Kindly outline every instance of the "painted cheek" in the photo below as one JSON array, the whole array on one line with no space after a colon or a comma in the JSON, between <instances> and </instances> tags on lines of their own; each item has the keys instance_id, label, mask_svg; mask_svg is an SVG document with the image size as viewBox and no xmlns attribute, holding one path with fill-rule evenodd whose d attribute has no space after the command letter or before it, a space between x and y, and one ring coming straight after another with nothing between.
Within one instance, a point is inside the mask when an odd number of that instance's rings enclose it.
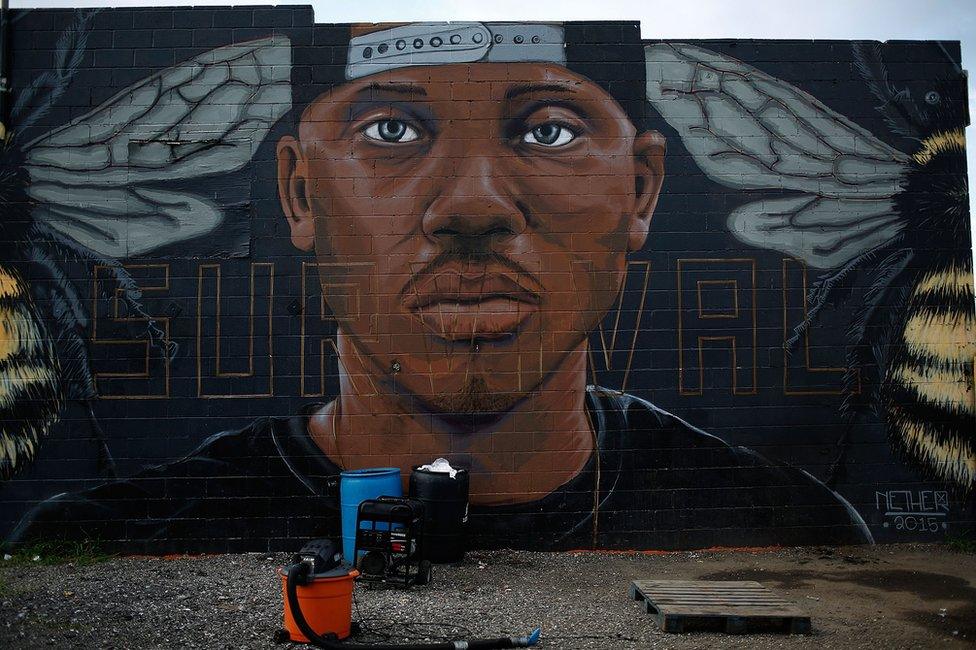
<instances>
[{"instance_id":1,"label":"painted cheek","mask_svg":"<svg viewBox=\"0 0 976 650\"><path fill-rule=\"evenodd\" d=\"M542 255L544 281L548 288L546 300L551 318L572 320L572 324L561 324L574 330L597 321L612 302L620 283L627 249L626 222L623 213L633 205L632 188L628 194L628 184L610 174L608 165L583 159L571 166L559 165L561 173L556 174L556 164L540 165L522 170L520 176L515 176L517 196L527 210L536 248L547 250Z\"/></svg>"},{"instance_id":2,"label":"painted cheek","mask_svg":"<svg viewBox=\"0 0 976 650\"><path fill-rule=\"evenodd\" d=\"M546 216L540 218L545 236L562 248L588 259L599 258L608 253L627 251L628 232L633 202L628 197L610 194L576 194L547 198L544 208Z\"/></svg>"},{"instance_id":3,"label":"painted cheek","mask_svg":"<svg viewBox=\"0 0 976 650\"><path fill-rule=\"evenodd\" d=\"M330 248L337 254L372 255L377 249L373 239L378 236L410 232L415 215L420 213L419 200L414 191L392 178L379 178L371 173L371 169L360 161L343 161L332 164L319 163L310 171L315 179L311 193L316 217L327 222L316 230L333 238L360 238L359 242L349 241L343 245L336 241Z\"/></svg>"},{"instance_id":4,"label":"painted cheek","mask_svg":"<svg viewBox=\"0 0 976 650\"><path fill-rule=\"evenodd\" d=\"M421 175L415 173L399 175L377 168L368 175L355 178L353 191L359 205L358 212L368 214L370 221L368 230L375 235L405 236L419 231L426 205L432 193L432 176L429 172Z\"/></svg>"}]
</instances>

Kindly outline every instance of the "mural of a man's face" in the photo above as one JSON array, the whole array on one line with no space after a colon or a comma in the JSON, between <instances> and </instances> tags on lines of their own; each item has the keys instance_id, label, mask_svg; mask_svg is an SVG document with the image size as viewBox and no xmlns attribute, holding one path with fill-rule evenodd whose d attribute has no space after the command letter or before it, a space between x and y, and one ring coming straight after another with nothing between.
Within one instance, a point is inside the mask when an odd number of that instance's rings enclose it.
<instances>
[{"instance_id":1,"label":"mural of a man's face","mask_svg":"<svg viewBox=\"0 0 976 650\"><path fill-rule=\"evenodd\" d=\"M24 12L12 43L10 137L2 151L0 273L0 538L15 548L45 539L86 540L95 529L108 548L264 551L296 536L341 534L336 475L365 468L397 467L406 493L414 467L442 457L468 474L468 537L473 547L683 549L727 545L846 544L930 539L976 518L973 268L966 188L966 81L956 42L794 44L644 40L636 22L448 22L317 24L306 7L271 11L187 10L196 42L220 44L192 51L162 42L138 55L124 43L102 48L121 22L159 18L111 10ZM644 130L642 112L668 130L688 193L646 241L665 173L663 137ZM270 230L241 213L242 201L263 214L269 189L283 207ZM818 98L824 62L849 68L825 102ZM276 188L268 188L267 145L277 144ZM93 90L87 64L94 55L107 82ZM41 38L52 67L30 54ZM296 399L329 398L295 412ZM254 29L227 31L244 16ZM133 55L147 61L144 71L132 71Z\"/></svg>"},{"instance_id":2,"label":"mural of a man's face","mask_svg":"<svg viewBox=\"0 0 976 650\"><path fill-rule=\"evenodd\" d=\"M280 198L297 248L316 252L324 295L340 326L373 377L432 412L484 415L509 409L559 368L569 353L580 349L617 296L626 272L626 253L643 247L663 177L663 140L657 133L639 133L619 105L595 83L559 65L532 63L477 63L404 68L372 75L337 87L311 102L300 119L297 139L285 136L278 145Z\"/></svg>"}]
</instances>

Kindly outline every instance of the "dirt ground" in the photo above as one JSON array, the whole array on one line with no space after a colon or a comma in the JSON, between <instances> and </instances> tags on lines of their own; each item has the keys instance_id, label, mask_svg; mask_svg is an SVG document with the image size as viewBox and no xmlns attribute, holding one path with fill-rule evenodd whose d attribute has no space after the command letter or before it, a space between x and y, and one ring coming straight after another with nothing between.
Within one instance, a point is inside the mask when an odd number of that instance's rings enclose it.
<instances>
[{"instance_id":1,"label":"dirt ground","mask_svg":"<svg viewBox=\"0 0 976 650\"><path fill-rule=\"evenodd\" d=\"M355 619L363 619L369 635L359 635L355 641L442 640L468 634L491 637L524 634L537 625L543 628L541 648L904 648L963 647L976 643L976 555L959 553L937 545L897 545L893 546L673 553L662 555L581 553L471 552L462 566L437 568L433 584L408 591L357 587ZM170 558L118 558L88 566L0 563L0 648L274 648L273 634L281 625L282 597L275 569L287 561L285 556L255 554ZM663 633L627 592L631 579L757 580L795 603L813 619L812 636L788 636L779 634Z\"/></svg>"}]
</instances>

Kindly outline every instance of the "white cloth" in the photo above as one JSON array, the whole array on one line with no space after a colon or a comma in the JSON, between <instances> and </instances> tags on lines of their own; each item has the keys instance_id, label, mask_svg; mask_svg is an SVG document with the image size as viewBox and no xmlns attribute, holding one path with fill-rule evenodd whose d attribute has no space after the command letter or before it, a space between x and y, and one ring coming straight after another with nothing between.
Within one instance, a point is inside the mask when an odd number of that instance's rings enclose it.
<instances>
[{"instance_id":1,"label":"white cloth","mask_svg":"<svg viewBox=\"0 0 976 650\"><path fill-rule=\"evenodd\" d=\"M438 473L448 473L451 479L455 479L458 470L452 467L447 459L441 458L437 458L434 462L420 467L418 469Z\"/></svg>"}]
</instances>

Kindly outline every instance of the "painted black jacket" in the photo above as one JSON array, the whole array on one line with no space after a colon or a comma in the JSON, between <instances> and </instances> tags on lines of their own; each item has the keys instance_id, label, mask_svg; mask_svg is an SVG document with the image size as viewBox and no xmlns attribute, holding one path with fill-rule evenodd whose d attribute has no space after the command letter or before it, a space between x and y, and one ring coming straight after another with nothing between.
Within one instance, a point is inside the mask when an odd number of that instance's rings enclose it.
<instances>
[{"instance_id":1,"label":"painted black jacket","mask_svg":"<svg viewBox=\"0 0 976 650\"><path fill-rule=\"evenodd\" d=\"M469 546L540 549L601 548L642 549L685 549L705 547L870 543L872 538L862 519L844 499L802 470L769 460L748 449L731 446L638 398L598 388L588 389L587 406L598 435L599 452L578 476L540 501L508 507L471 507L468 534ZM144 553L295 550L305 539L338 535L337 476L341 470L314 445L306 430L307 417L322 405L310 405L302 415L289 418L261 418L245 429L214 434L186 458L147 469L130 478L110 482L81 492L57 495L41 503L16 527L10 540L95 538L110 547Z\"/></svg>"}]
</instances>

